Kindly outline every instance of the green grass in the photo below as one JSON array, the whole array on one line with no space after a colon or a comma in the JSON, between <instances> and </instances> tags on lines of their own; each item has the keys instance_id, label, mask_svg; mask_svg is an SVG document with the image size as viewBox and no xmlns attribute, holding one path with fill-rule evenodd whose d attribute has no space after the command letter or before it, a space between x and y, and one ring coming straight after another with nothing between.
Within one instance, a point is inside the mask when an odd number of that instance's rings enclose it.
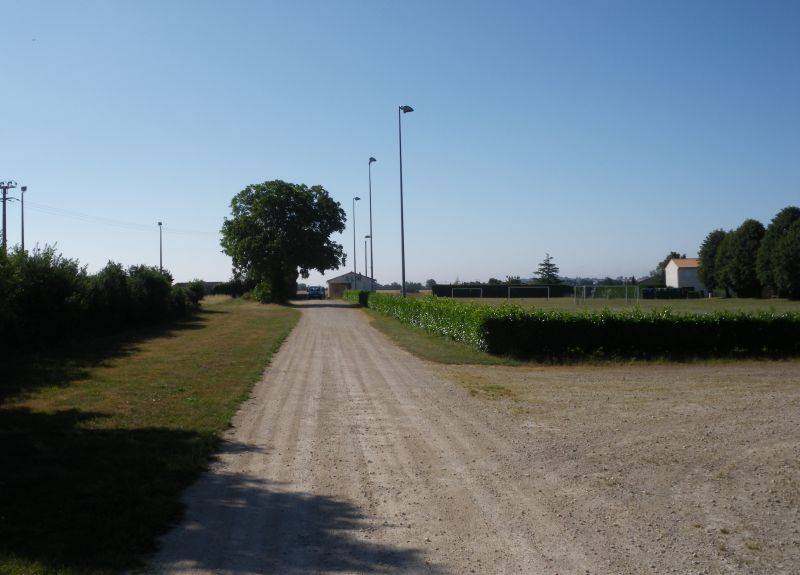
<instances>
[{"instance_id":1,"label":"green grass","mask_svg":"<svg viewBox=\"0 0 800 575\"><path fill-rule=\"evenodd\" d=\"M403 323L396 319L364 307L363 311L369 315L372 325L387 336L394 342L402 348L416 356L426 360L444 364L518 365L520 362L507 358L492 355L477 350L466 344L454 341L438 335L429 333L423 329Z\"/></svg>"},{"instance_id":2,"label":"green grass","mask_svg":"<svg viewBox=\"0 0 800 575\"><path fill-rule=\"evenodd\" d=\"M640 300L638 306L644 310L671 308L674 312L701 313L709 313L717 311L741 311L745 312L766 311L774 311L778 313L790 311L800 312L800 301L793 301L784 299L712 298L708 299ZM566 297L548 299L544 298L513 298L509 301L513 304L547 310L560 310L573 311L578 310L631 309L637 306L633 303L626 304L624 299L587 299L585 303L576 304L572 298ZM489 305L501 305L509 302L503 298L455 298L459 301L464 301Z\"/></svg>"},{"instance_id":3,"label":"green grass","mask_svg":"<svg viewBox=\"0 0 800 575\"><path fill-rule=\"evenodd\" d=\"M192 320L165 327L98 339L45 355L15 359L0 366L6 376L0 388L0 470L0 573L11 575L112 573L138 566L145 555L154 550L155 541L181 513L180 493L204 470L233 414L299 317L298 310L237 300L214 300Z\"/></svg>"}]
</instances>

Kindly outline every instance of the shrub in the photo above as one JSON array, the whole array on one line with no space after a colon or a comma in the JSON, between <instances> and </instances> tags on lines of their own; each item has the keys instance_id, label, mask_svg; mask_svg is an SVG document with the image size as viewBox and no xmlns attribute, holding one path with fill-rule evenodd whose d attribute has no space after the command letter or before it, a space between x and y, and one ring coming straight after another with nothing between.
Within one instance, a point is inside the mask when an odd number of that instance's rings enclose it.
<instances>
[{"instance_id":1,"label":"shrub","mask_svg":"<svg viewBox=\"0 0 800 575\"><path fill-rule=\"evenodd\" d=\"M131 296L128 281L128 274L121 264L109 261L101 271L90 277L86 299L86 306L89 311L91 321L93 325L101 329L112 329L129 321L132 313L131 304Z\"/></svg>"},{"instance_id":2,"label":"shrub","mask_svg":"<svg viewBox=\"0 0 800 575\"><path fill-rule=\"evenodd\" d=\"M270 284L266 282L260 282L252 289L251 294L253 299L259 302L264 303L270 303L272 300L272 293L270 288Z\"/></svg>"},{"instance_id":3,"label":"shrub","mask_svg":"<svg viewBox=\"0 0 800 575\"><path fill-rule=\"evenodd\" d=\"M140 265L129 268L129 282L133 317L134 321L148 323L164 319L170 316L172 281L171 276L166 272L161 272L157 267Z\"/></svg>"},{"instance_id":4,"label":"shrub","mask_svg":"<svg viewBox=\"0 0 800 575\"><path fill-rule=\"evenodd\" d=\"M240 279L235 278L227 282L224 282L215 286L213 293L217 295L229 295L232 297L239 297L241 296L252 288Z\"/></svg>"},{"instance_id":5,"label":"shrub","mask_svg":"<svg viewBox=\"0 0 800 575\"><path fill-rule=\"evenodd\" d=\"M173 289L171 276L152 267L136 266L126 270L119 264L110 262L96 274L91 275L75 260L65 258L50 247L29 252L14 250L7 255L0 256L0 354L13 352L17 349L34 349L56 341L76 336L121 330L132 325L161 322L187 315L197 306L187 290Z\"/></svg>"},{"instance_id":6,"label":"shrub","mask_svg":"<svg viewBox=\"0 0 800 575\"><path fill-rule=\"evenodd\" d=\"M196 302L192 302L192 295L190 291L181 287L172 287L170 296L171 300L170 303L172 312L175 316L180 317L187 315L188 311L195 308Z\"/></svg>"},{"instance_id":7,"label":"shrub","mask_svg":"<svg viewBox=\"0 0 800 575\"><path fill-rule=\"evenodd\" d=\"M50 246L27 253L16 249L2 264L9 268L3 275L9 277L12 285L8 293L3 295L7 305L7 325L3 326L3 340L13 346L40 344L53 339L60 334L69 335L78 329L83 316L87 277L85 269L75 260L64 258Z\"/></svg>"},{"instance_id":8,"label":"shrub","mask_svg":"<svg viewBox=\"0 0 800 575\"><path fill-rule=\"evenodd\" d=\"M187 291L187 295L189 300L193 306L198 305L201 300L205 297L206 293L205 283L199 279L195 279L188 284Z\"/></svg>"},{"instance_id":9,"label":"shrub","mask_svg":"<svg viewBox=\"0 0 800 575\"><path fill-rule=\"evenodd\" d=\"M353 303L357 303L362 306L367 307L368 305L368 300L369 296L372 292L364 290L345 290L343 294L344 299Z\"/></svg>"},{"instance_id":10,"label":"shrub","mask_svg":"<svg viewBox=\"0 0 800 575\"><path fill-rule=\"evenodd\" d=\"M755 314L722 312L710 314L674 314L668 309L657 311L623 311L579 312L532 310L513 305L494 307L433 297L419 298L403 298L386 294L368 293L366 302L370 308L404 322L497 355L505 355L523 359L555 359L592 357L707 357L741 355L800 355L800 313L777 314L766 312ZM347 299L358 298L358 292L348 292Z\"/></svg>"}]
</instances>

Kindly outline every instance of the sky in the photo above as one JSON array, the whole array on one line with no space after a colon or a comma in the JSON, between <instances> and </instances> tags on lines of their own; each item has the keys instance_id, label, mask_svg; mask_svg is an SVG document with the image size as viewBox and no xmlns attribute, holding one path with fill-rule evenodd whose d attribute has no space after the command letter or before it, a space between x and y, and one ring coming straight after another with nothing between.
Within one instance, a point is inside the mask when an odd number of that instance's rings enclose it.
<instances>
[{"instance_id":1,"label":"sky","mask_svg":"<svg viewBox=\"0 0 800 575\"><path fill-rule=\"evenodd\" d=\"M352 197L361 196L355 212L358 271L364 272L363 236L368 233L367 160L372 155L375 278L384 284L401 279L397 107L410 104L416 110L402 118L407 281L466 281L511 275L530 277L547 252L567 277L643 276L672 249L693 256L705 235L714 228L734 228L750 216L766 223L783 207L800 201L800 2L672 1L367 2L37 1L0 1L3 35L0 44L0 180L13 179L26 186L26 246L51 244L95 271L109 260L158 265L158 221L164 221L164 264L179 282L197 277L216 282L231 277L230 260L219 247L219 232L232 196L247 185L273 179L324 186L348 213L348 227L339 240L349 255L345 269L325 272L326 279L353 269ZM19 241L20 205L8 204L8 241ZM322 282L314 272L307 282Z\"/></svg>"}]
</instances>

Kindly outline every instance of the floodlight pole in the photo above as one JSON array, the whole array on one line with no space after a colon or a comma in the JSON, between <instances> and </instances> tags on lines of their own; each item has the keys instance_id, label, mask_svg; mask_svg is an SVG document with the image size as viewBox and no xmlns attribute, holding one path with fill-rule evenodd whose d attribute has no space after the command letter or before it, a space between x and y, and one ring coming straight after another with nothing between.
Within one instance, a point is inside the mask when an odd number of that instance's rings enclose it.
<instances>
[{"instance_id":1,"label":"floodlight pole","mask_svg":"<svg viewBox=\"0 0 800 575\"><path fill-rule=\"evenodd\" d=\"M354 196L352 202L353 229L353 240L354 244L353 259L353 290L356 286L357 267L356 228L356 224L355 203L360 200L360 197Z\"/></svg>"},{"instance_id":2,"label":"floodlight pole","mask_svg":"<svg viewBox=\"0 0 800 575\"><path fill-rule=\"evenodd\" d=\"M401 281L401 296L406 298L405 263L404 236L404 219L403 196L403 175L402 152L402 134L401 113L405 114L413 111L412 107L405 105L398 108L398 126L400 177L400 205L401 227L401 272L402 276Z\"/></svg>"},{"instance_id":3,"label":"floodlight pole","mask_svg":"<svg viewBox=\"0 0 800 575\"><path fill-rule=\"evenodd\" d=\"M369 216L370 222L369 229L370 259L370 277L374 279L374 248L373 243L372 208L372 204L371 200L372 196L371 191L371 164L377 160L373 157L370 157L368 163L369 191ZM366 264L365 266L365 274L366 272Z\"/></svg>"},{"instance_id":4,"label":"floodlight pole","mask_svg":"<svg viewBox=\"0 0 800 575\"><path fill-rule=\"evenodd\" d=\"M163 253L162 222L160 221L158 222L159 230L159 268L161 273L163 273Z\"/></svg>"},{"instance_id":5,"label":"floodlight pole","mask_svg":"<svg viewBox=\"0 0 800 575\"><path fill-rule=\"evenodd\" d=\"M25 251L25 229L24 206L24 197L27 190L27 186L21 186L20 190L21 190L21 243L21 247L23 254Z\"/></svg>"}]
</instances>

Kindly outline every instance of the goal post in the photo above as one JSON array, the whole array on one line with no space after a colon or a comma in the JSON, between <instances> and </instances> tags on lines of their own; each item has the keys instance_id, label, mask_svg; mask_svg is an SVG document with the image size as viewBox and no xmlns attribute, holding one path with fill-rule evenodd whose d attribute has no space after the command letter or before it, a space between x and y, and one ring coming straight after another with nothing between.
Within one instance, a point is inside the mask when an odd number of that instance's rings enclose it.
<instances>
[{"instance_id":1,"label":"goal post","mask_svg":"<svg viewBox=\"0 0 800 575\"><path fill-rule=\"evenodd\" d=\"M586 302L586 300L623 300L627 303L638 303L640 299L640 289L638 285L622 284L624 285L590 285L574 286L574 295L576 304L580 301Z\"/></svg>"}]
</instances>

